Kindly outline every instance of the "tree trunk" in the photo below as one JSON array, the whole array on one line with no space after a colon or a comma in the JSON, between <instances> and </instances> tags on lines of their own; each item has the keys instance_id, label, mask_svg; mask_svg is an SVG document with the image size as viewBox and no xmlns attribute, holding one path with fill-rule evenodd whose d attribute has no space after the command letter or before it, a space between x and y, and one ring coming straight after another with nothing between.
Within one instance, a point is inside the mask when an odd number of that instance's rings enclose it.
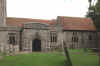
<instances>
[{"instance_id":1,"label":"tree trunk","mask_svg":"<svg viewBox=\"0 0 100 66\"><path fill-rule=\"evenodd\" d=\"M2 58L2 53L0 51L0 61Z\"/></svg>"},{"instance_id":2,"label":"tree trunk","mask_svg":"<svg viewBox=\"0 0 100 66\"><path fill-rule=\"evenodd\" d=\"M72 64L69 53L65 42L63 42L63 46L66 57L67 61L69 66L72 66Z\"/></svg>"},{"instance_id":3,"label":"tree trunk","mask_svg":"<svg viewBox=\"0 0 100 66\"><path fill-rule=\"evenodd\" d=\"M100 63L100 44L99 46L99 65Z\"/></svg>"}]
</instances>

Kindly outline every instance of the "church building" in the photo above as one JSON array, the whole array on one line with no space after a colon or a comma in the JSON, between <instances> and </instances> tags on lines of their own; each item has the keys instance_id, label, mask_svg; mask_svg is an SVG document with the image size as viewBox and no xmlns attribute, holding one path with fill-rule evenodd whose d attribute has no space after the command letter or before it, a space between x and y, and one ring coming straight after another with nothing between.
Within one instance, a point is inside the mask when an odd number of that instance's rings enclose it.
<instances>
[{"instance_id":1,"label":"church building","mask_svg":"<svg viewBox=\"0 0 100 66\"><path fill-rule=\"evenodd\" d=\"M45 52L52 51L62 49L63 47L63 41L65 41L68 48L78 49L79 48L91 48L98 47L99 43L99 39L100 39L98 36L100 36L99 32L96 31L96 28L92 20L93 19L87 18L77 17L59 16L58 15L57 19L47 20L39 19L23 18L7 17L6 14L6 0L0 0L0 51L4 52L8 52L12 51L17 52L25 51L30 52L38 52L36 51Z\"/></svg>"}]
</instances>

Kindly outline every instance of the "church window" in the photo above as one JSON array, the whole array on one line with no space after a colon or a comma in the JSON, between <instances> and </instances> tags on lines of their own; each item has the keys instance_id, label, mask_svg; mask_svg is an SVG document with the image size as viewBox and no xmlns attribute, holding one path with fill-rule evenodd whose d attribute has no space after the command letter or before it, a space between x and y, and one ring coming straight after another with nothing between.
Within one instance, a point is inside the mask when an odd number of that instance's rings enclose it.
<instances>
[{"instance_id":1,"label":"church window","mask_svg":"<svg viewBox=\"0 0 100 66\"><path fill-rule=\"evenodd\" d=\"M9 41L8 39L9 44L15 44L16 42L15 37L15 33L8 33L9 37Z\"/></svg>"},{"instance_id":2,"label":"church window","mask_svg":"<svg viewBox=\"0 0 100 66\"><path fill-rule=\"evenodd\" d=\"M78 42L78 37L74 37L76 36L72 37L72 42Z\"/></svg>"},{"instance_id":3,"label":"church window","mask_svg":"<svg viewBox=\"0 0 100 66\"><path fill-rule=\"evenodd\" d=\"M50 32L50 41L53 42L57 42L57 36L56 32Z\"/></svg>"},{"instance_id":4,"label":"church window","mask_svg":"<svg viewBox=\"0 0 100 66\"><path fill-rule=\"evenodd\" d=\"M77 32L73 32L73 35L77 35Z\"/></svg>"},{"instance_id":5,"label":"church window","mask_svg":"<svg viewBox=\"0 0 100 66\"><path fill-rule=\"evenodd\" d=\"M90 35L88 36L89 40L92 40L92 36Z\"/></svg>"},{"instance_id":6,"label":"church window","mask_svg":"<svg viewBox=\"0 0 100 66\"><path fill-rule=\"evenodd\" d=\"M78 42L78 39L77 32L73 32L72 41L73 42Z\"/></svg>"}]
</instances>

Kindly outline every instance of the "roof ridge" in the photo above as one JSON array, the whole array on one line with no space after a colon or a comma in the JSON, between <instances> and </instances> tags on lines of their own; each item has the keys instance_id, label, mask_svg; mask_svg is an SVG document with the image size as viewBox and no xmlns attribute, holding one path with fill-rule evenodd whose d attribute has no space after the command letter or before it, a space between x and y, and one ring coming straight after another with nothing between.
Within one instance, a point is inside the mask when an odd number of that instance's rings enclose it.
<instances>
[{"instance_id":1,"label":"roof ridge","mask_svg":"<svg viewBox=\"0 0 100 66\"><path fill-rule=\"evenodd\" d=\"M18 19L23 19L27 20L25 19L32 20L40 20L51 21L48 19L40 19L34 18L36 19L32 18L24 18L20 17L22 18L18 17L5 17L7 18L11 19L9 18Z\"/></svg>"},{"instance_id":2,"label":"roof ridge","mask_svg":"<svg viewBox=\"0 0 100 66\"><path fill-rule=\"evenodd\" d=\"M75 18L80 19L78 18L83 19L92 19L88 17L80 17L68 16L59 16L57 17L68 18Z\"/></svg>"}]
</instances>

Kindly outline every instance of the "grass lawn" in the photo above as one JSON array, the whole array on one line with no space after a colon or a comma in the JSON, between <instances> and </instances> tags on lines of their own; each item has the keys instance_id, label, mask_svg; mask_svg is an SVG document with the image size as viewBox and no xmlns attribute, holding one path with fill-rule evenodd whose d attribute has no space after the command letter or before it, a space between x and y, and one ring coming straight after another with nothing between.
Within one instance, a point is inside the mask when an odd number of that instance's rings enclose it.
<instances>
[{"instance_id":1,"label":"grass lawn","mask_svg":"<svg viewBox=\"0 0 100 66\"><path fill-rule=\"evenodd\" d=\"M82 50L70 50L69 53L70 51L71 58L73 65L74 66L100 66L99 63L99 58L98 60L99 57L93 53L89 52L85 52Z\"/></svg>"},{"instance_id":2,"label":"grass lawn","mask_svg":"<svg viewBox=\"0 0 100 66\"><path fill-rule=\"evenodd\" d=\"M23 54L15 56L4 56L3 60L0 60L0 66L67 66L66 61L65 63L66 57L63 55L65 54L55 53L34 53L30 54ZM87 53L82 52L84 51L78 50L70 50L71 59L73 64L73 66L99 66L98 61L98 56L94 55L91 55Z\"/></svg>"}]
</instances>

